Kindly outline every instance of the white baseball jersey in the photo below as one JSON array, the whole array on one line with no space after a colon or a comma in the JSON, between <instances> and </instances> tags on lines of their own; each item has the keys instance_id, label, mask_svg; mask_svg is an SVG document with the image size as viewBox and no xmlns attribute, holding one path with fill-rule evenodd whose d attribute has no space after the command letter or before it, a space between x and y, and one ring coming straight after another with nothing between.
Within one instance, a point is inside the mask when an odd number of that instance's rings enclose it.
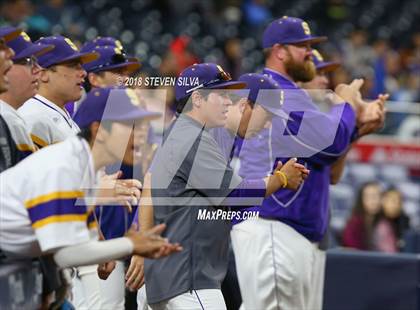
<instances>
[{"instance_id":1,"label":"white baseball jersey","mask_svg":"<svg viewBox=\"0 0 420 310\"><path fill-rule=\"evenodd\" d=\"M36 148L31 139L28 131L27 126L24 120L15 109L4 101L0 100L0 114L5 120L8 126L19 153L19 158L22 159L33 153L36 149Z\"/></svg>"},{"instance_id":2,"label":"white baseball jersey","mask_svg":"<svg viewBox=\"0 0 420 310\"><path fill-rule=\"evenodd\" d=\"M78 244L96 238L96 222L92 212L85 205L82 197L93 196L89 189L93 188L96 180L91 153L88 143L81 137L72 137L61 143L39 150L16 165L0 174L0 248L9 256L15 255L38 256L43 253L62 247Z\"/></svg>"},{"instance_id":3,"label":"white baseball jersey","mask_svg":"<svg viewBox=\"0 0 420 310\"><path fill-rule=\"evenodd\" d=\"M78 126L72 119L68 112L44 97L40 95L36 95L28 100L18 111L25 120L34 143L40 148L48 145L63 141L69 137L73 136L79 132L80 130Z\"/></svg>"}]
</instances>

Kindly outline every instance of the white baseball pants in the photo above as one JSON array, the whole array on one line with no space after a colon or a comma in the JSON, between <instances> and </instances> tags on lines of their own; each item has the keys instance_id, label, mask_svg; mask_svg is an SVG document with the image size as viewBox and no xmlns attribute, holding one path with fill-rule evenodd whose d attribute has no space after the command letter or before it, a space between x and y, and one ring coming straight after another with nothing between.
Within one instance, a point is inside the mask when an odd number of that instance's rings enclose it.
<instances>
[{"instance_id":1,"label":"white baseball pants","mask_svg":"<svg viewBox=\"0 0 420 310\"><path fill-rule=\"evenodd\" d=\"M217 289L202 289L200 290L194 290L191 292L187 292L165 301L155 304L149 305L151 309L156 310L226 310L226 306L221 290Z\"/></svg>"},{"instance_id":2,"label":"white baseball pants","mask_svg":"<svg viewBox=\"0 0 420 310\"><path fill-rule=\"evenodd\" d=\"M325 264L325 252L319 250L316 244L311 242L301 235L291 227L278 220L259 219L247 220L234 226L231 232L232 245L234 251L239 284L243 301L241 309L248 310L272 309L301 310L317 310L322 308Z\"/></svg>"},{"instance_id":3,"label":"white baseball pants","mask_svg":"<svg viewBox=\"0 0 420 310\"><path fill-rule=\"evenodd\" d=\"M110 310L124 310L125 304L125 277L124 263L121 261L117 261L115 268L108 278L107 280L101 280L97 274L97 265L78 267L78 277L73 279L73 300L74 305L77 310L93 309Z\"/></svg>"}]
</instances>

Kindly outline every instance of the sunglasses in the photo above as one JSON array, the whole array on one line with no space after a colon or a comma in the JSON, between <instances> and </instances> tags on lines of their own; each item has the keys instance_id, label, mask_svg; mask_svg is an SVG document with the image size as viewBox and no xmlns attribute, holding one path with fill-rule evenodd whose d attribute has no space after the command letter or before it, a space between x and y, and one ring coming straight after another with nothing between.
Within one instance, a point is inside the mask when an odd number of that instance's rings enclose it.
<instances>
[{"instance_id":1,"label":"sunglasses","mask_svg":"<svg viewBox=\"0 0 420 310\"><path fill-rule=\"evenodd\" d=\"M29 56L31 57L27 57L16 60L14 60L14 64L16 65L20 65L30 67L28 68L33 68L37 66L38 66L38 61L36 57L34 56Z\"/></svg>"},{"instance_id":2,"label":"sunglasses","mask_svg":"<svg viewBox=\"0 0 420 310\"><path fill-rule=\"evenodd\" d=\"M196 86L186 91L186 94L188 94L198 89L205 88L214 84L218 84L219 83L228 81L232 80L232 79L231 75L223 70L217 74L216 78L209 81Z\"/></svg>"},{"instance_id":3,"label":"sunglasses","mask_svg":"<svg viewBox=\"0 0 420 310\"><path fill-rule=\"evenodd\" d=\"M128 60L125 53L119 53L117 54L113 54L109 62L104 63L90 69L90 71L96 71L100 69L105 68L109 66L115 65L122 64L128 61Z\"/></svg>"}]
</instances>

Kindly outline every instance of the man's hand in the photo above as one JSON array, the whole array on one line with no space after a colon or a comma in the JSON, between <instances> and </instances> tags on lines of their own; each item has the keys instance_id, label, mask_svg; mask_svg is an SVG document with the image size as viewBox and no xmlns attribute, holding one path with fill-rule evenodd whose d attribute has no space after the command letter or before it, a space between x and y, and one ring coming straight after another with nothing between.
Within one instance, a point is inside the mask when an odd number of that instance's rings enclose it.
<instances>
[{"instance_id":1,"label":"man's hand","mask_svg":"<svg viewBox=\"0 0 420 310\"><path fill-rule=\"evenodd\" d=\"M361 79L355 79L349 84L339 84L335 89L335 93L344 101L350 104L353 108L356 113L357 117L360 114L362 99L361 95L360 90L365 80Z\"/></svg>"},{"instance_id":2,"label":"man's hand","mask_svg":"<svg viewBox=\"0 0 420 310\"><path fill-rule=\"evenodd\" d=\"M388 94L380 94L377 99L371 102L363 102L361 106L361 112L360 116L357 121L357 125L359 129L358 133L360 137L374 132L382 128L384 124L385 120L386 112L385 103L389 96Z\"/></svg>"},{"instance_id":3,"label":"man's hand","mask_svg":"<svg viewBox=\"0 0 420 310\"><path fill-rule=\"evenodd\" d=\"M126 278L126 287L130 289L131 291L135 291L139 289L144 283L144 258L140 256L136 255L133 255L131 259L129 267L126 273L125 280Z\"/></svg>"},{"instance_id":4,"label":"man's hand","mask_svg":"<svg viewBox=\"0 0 420 310\"><path fill-rule=\"evenodd\" d=\"M122 205L127 208L131 212L132 210L132 205L137 205L141 195L141 191L142 186L141 182L135 179L119 179L122 175L121 170L115 173L110 175L105 175L101 177L98 190L96 196L96 205L118 204Z\"/></svg>"},{"instance_id":5,"label":"man's hand","mask_svg":"<svg viewBox=\"0 0 420 310\"><path fill-rule=\"evenodd\" d=\"M115 268L116 266L116 261L111 261L99 265L97 269L97 272L100 279L105 280L106 280Z\"/></svg>"},{"instance_id":6,"label":"man's hand","mask_svg":"<svg viewBox=\"0 0 420 310\"><path fill-rule=\"evenodd\" d=\"M302 182L309 175L309 170L302 165L296 162L297 160L296 158L292 158L284 165L279 161L276 168L273 173L273 174L265 178L264 180L266 183L266 190L265 197L269 196L278 190L282 188L286 188L290 189L295 190L299 187Z\"/></svg>"},{"instance_id":7,"label":"man's hand","mask_svg":"<svg viewBox=\"0 0 420 310\"><path fill-rule=\"evenodd\" d=\"M301 164L297 163L297 158L292 158L283 165L279 162L273 174L279 177L283 173L286 177L287 184L286 188L290 189L295 190L299 187L303 180L307 178L309 174L309 170Z\"/></svg>"},{"instance_id":8,"label":"man's hand","mask_svg":"<svg viewBox=\"0 0 420 310\"><path fill-rule=\"evenodd\" d=\"M160 224L144 232L137 232L132 229L130 229L126 236L132 241L134 245L134 249L133 253L145 257L154 259L170 255L170 254L181 251L182 247L178 243L172 244L168 242L168 240L160 236L166 227L166 224Z\"/></svg>"}]
</instances>

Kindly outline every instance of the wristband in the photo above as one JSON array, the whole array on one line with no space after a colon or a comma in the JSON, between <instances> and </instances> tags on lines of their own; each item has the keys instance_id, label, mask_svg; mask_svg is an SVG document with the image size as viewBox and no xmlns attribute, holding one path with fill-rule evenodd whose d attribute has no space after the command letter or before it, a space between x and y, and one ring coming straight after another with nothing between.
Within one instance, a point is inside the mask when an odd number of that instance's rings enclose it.
<instances>
[{"instance_id":1,"label":"wristband","mask_svg":"<svg viewBox=\"0 0 420 310\"><path fill-rule=\"evenodd\" d=\"M283 181L282 189L283 188L287 188L285 187L289 184L288 183L287 177L285 173L281 171L276 171L275 174L281 176L281 177Z\"/></svg>"}]
</instances>

